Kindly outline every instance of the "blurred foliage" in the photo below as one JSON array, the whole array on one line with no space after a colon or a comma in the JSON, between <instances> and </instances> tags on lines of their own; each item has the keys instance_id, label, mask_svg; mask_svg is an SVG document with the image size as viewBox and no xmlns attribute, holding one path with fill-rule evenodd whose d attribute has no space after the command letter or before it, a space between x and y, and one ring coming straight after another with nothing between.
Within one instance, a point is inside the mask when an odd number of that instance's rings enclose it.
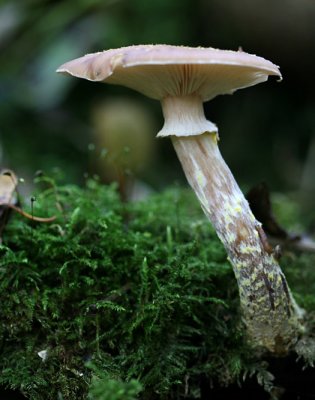
<instances>
[{"instance_id":1,"label":"blurred foliage","mask_svg":"<svg viewBox=\"0 0 315 400\"><path fill-rule=\"evenodd\" d=\"M183 40L187 42L193 28L189 12L191 5L189 1L161 1L146 4L142 1L88 0L81 0L74 5L72 1L22 1L3 2L0 8L0 21L4 21L0 28L0 48L2 53L0 67L0 98L1 102L0 115L0 136L3 150L2 155L2 163L13 167L24 175L32 173L38 169L48 169L56 166L64 170L70 180L82 182L82 176L89 168L87 148L92 138L88 120L97 100L94 95L88 94L69 96L69 92L77 83L56 75L54 70L64 61L81 55L87 52L139 42L172 41L179 44ZM182 35L182 22L187 27L186 39ZM62 109L62 102L69 97L69 102ZM160 19L158 24L154 23L155 18ZM138 29L140 20L142 29Z\"/></svg>"},{"instance_id":2,"label":"blurred foliage","mask_svg":"<svg viewBox=\"0 0 315 400\"><path fill-rule=\"evenodd\" d=\"M118 0L79 0L74 6L73 1L26 0L22 2L18 1L9 1L0 8L0 14L6 22L2 27L2 36L0 44L7 49L5 58L1 64L0 74L5 78L7 90L5 95L29 107L33 106L46 108L55 104L61 99L62 93L71 83L52 73L65 60L77 57L89 51L113 47L119 47L122 43L131 44L143 41L173 41L179 43L183 39L181 25L184 21L187 31L187 40L193 28L189 18L189 1L185 0L165 1L146 3L141 0L128 1ZM162 24L156 25L151 23L153 17L161 20ZM137 28L141 20L141 31Z\"/></svg>"},{"instance_id":3,"label":"blurred foliage","mask_svg":"<svg viewBox=\"0 0 315 400\"><path fill-rule=\"evenodd\" d=\"M0 330L0 384L18 390L31 400L56 399L130 400L136 398L138 392L141 399L167 399L200 398L201 383L205 378L211 387L224 386L253 376L268 391L272 390L274 378L268 369L268 362L244 344L244 333L239 314L239 303L236 282L222 246L190 191L175 188L138 203L121 203L115 186L100 185L94 180L88 180L84 189L71 185L57 187L53 179L44 175L37 179L38 190L34 213L43 216L57 214L57 220L50 224L41 224L13 215L3 234L3 243L0 247L0 285L1 289ZM308 311L309 331L312 336L314 324L315 284L314 255L286 253L283 263L289 283L299 302ZM315 357L301 344L300 354L312 363Z\"/></svg>"},{"instance_id":4,"label":"blurred foliage","mask_svg":"<svg viewBox=\"0 0 315 400\"><path fill-rule=\"evenodd\" d=\"M64 170L70 181L83 183L82 175L92 167L89 162L88 145L93 139L91 116L98 104L109 96L130 95L148 105L147 111L153 113L160 126L162 122L161 110L158 104L126 89L110 87L58 76L54 71L63 62L93 51L141 43L162 43L209 46L236 49L240 46L246 51L261 55L280 65L285 80L280 84L270 83L236 93L231 100L227 95L206 105L207 116L219 125L223 154L240 182L252 186L261 180L267 181L273 190L297 190L304 194L303 199L306 212L311 209L314 190L310 173L314 162L311 139L315 123L313 110L314 104L313 96L314 84L312 79L315 29L315 3L311 0L286 0L276 3L270 0L211 1L165 0L146 2L142 0L81 0L74 3L70 0L57 1L45 0L3 0L0 5L0 140L2 148L1 163L16 170L21 175L32 175L37 169L48 169L56 166ZM156 143L156 160L149 173L137 175L154 187L162 187L176 180L184 180L168 139Z\"/></svg>"}]
</instances>

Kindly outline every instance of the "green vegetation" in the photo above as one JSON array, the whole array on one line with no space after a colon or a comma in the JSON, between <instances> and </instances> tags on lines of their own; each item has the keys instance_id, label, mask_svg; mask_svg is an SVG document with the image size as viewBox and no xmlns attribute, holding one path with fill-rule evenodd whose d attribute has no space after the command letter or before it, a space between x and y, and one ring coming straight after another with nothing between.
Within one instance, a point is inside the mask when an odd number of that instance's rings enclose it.
<instances>
[{"instance_id":1,"label":"green vegetation","mask_svg":"<svg viewBox=\"0 0 315 400\"><path fill-rule=\"evenodd\" d=\"M35 215L46 216L57 215L56 222L39 224L14 214L3 232L3 243L0 247L0 320L0 384L18 390L31 400L54 399L70 400L74 399L111 400L200 398L200 380L204 377L215 386L241 382L248 376L254 376L267 390L271 390L273 377L268 370L268 362L246 345L238 308L238 296L236 282L222 246L190 191L174 188L140 202L127 204L121 202L115 186L100 185L96 180L88 180L84 189L74 186L56 186L53 180L45 176L37 179L39 188L34 208ZM311 330L314 322L315 284L314 255L306 254L299 255L289 252L284 255L282 263L290 285L299 302L308 312ZM299 353L311 364L314 359L314 352L306 352L302 342Z\"/></svg>"}]
</instances>

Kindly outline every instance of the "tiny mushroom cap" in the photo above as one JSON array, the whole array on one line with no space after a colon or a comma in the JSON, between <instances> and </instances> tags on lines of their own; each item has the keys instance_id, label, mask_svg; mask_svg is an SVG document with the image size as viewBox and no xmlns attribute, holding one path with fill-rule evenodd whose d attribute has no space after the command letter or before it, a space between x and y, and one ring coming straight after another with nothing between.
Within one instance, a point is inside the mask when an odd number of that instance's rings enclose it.
<instances>
[{"instance_id":1,"label":"tiny mushroom cap","mask_svg":"<svg viewBox=\"0 0 315 400\"><path fill-rule=\"evenodd\" d=\"M13 199L16 188L18 183L18 179L14 172L8 169L4 169L0 171L0 203L11 203Z\"/></svg>"}]
</instances>

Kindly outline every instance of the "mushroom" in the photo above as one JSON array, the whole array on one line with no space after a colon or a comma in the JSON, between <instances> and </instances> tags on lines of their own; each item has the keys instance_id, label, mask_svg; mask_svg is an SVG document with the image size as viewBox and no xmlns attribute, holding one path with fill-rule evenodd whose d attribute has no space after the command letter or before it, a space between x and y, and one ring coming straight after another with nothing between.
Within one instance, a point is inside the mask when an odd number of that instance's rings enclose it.
<instances>
[{"instance_id":1,"label":"mushroom","mask_svg":"<svg viewBox=\"0 0 315 400\"><path fill-rule=\"evenodd\" d=\"M97 150L102 149L101 153L102 157L93 157L92 161L103 182L107 182L114 181L118 182L118 188L120 195L122 201L132 200L141 197L142 193L146 193L146 188L137 178L140 172L146 169L153 157L154 138L148 133L154 131L154 124L151 116L144 107L144 105L127 98L119 98L113 99L109 99L105 102L97 104L93 109L92 118L94 135L93 138Z\"/></svg>"},{"instance_id":2,"label":"mushroom","mask_svg":"<svg viewBox=\"0 0 315 400\"><path fill-rule=\"evenodd\" d=\"M123 85L154 99L161 101L165 123L157 137L170 136L188 181L200 201L202 209L211 222L226 249L238 283L242 316L250 343L276 353L284 353L295 343L301 330L301 313L292 296L285 278L269 244L260 223L256 220L248 204L220 153L218 145L218 131L216 125L205 118L203 107L203 102L210 100L220 94L231 94L238 89L248 87L267 80L270 74L282 78L278 67L266 59L240 51L232 51L209 48L191 48L182 46L160 45L137 45L90 54L64 64L56 71L92 81Z\"/></svg>"}]
</instances>

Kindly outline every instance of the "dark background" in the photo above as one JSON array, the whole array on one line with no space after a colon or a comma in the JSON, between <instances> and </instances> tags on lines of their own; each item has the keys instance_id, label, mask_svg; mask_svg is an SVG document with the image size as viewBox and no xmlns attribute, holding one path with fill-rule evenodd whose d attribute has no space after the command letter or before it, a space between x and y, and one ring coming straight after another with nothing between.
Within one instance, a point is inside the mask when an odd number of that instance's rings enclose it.
<instances>
[{"instance_id":1,"label":"dark background","mask_svg":"<svg viewBox=\"0 0 315 400\"><path fill-rule=\"evenodd\" d=\"M207 117L219 126L221 152L244 190L265 180L273 191L303 194L303 200L308 207L312 207L312 194L315 188L313 174L315 164L314 115L314 98L315 0L162 0L156 1L134 0L66 0L62 1L28 0L0 1L0 164L13 169L30 184L37 170L59 171L66 182L83 184L85 174L102 173L97 159L103 149L95 147L95 122L94 113L101 103L124 98L132 99L152 121L152 139L162 124L162 112L158 103L128 89L89 82L56 74L55 70L62 63L90 52L141 43L163 43L179 45L215 47L236 50L241 46L244 51L262 56L280 66L284 79L280 84L271 78L267 83L236 92L233 96L220 96L205 105ZM184 182L184 178L169 139L155 140L151 161L146 160L144 167L137 170L136 174L148 187L158 190L177 181Z\"/></svg>"}]
</instances>

